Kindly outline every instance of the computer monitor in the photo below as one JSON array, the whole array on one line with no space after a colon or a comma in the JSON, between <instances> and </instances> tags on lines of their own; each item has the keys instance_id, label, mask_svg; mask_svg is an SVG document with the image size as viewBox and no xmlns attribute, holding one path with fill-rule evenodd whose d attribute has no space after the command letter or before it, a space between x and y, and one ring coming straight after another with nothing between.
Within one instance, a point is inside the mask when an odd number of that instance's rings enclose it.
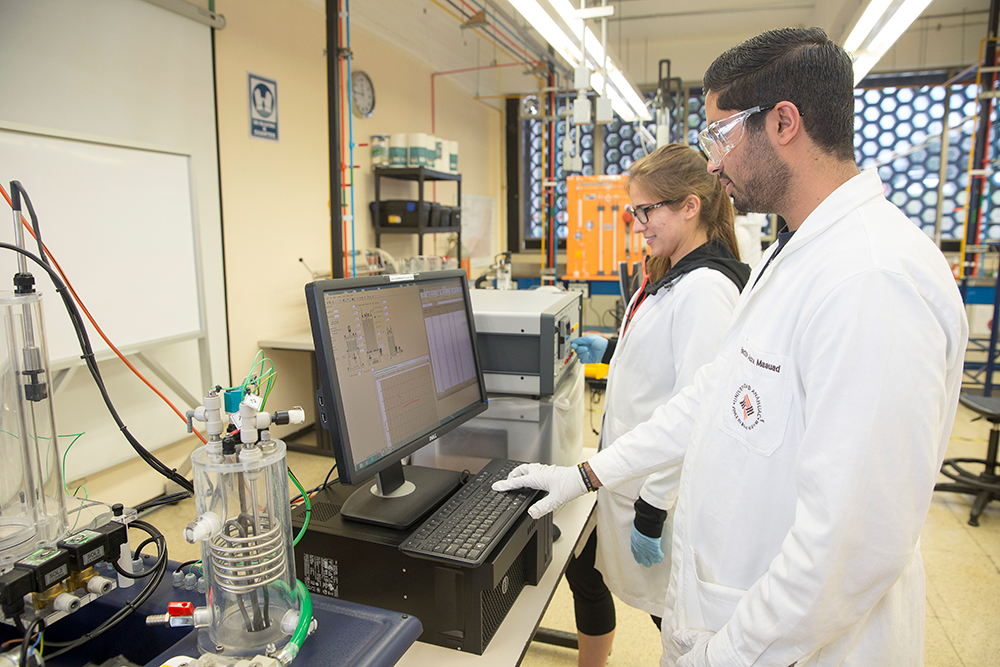
<instances>
[{"instance_id":1,"label":"computer monitor","mask_svg":"<svg viewBox=\"0 0 1000 667\"><path fill-rule=\"evenodd\" d=\"M465 271L453 270L402 275L389 275L316 281L305 286L314 342L320 387L317 391L318 425L329 430L341 482L354 485L376 476L376 484L358 489L340 511L345 518L401 529L409 526L433 509L461 484L458 472L402 465L402 459L449 431L487 409L487 393L476 349L476 335Z\"/></svg>"}]
</instances>

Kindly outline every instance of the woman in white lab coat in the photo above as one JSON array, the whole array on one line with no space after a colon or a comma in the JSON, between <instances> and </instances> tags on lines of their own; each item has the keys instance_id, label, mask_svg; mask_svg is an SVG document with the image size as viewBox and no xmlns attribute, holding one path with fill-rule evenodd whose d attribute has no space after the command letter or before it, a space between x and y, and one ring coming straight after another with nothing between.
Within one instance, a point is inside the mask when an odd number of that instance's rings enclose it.
<instances>
[{"instance_id":1,"label":"woman in white lab coat","mask_svg":"<svg viewBox=\"0 0 1000 667\"><path fill-rule=\"evenodd\" d=\"M617 340L591 335L572 341L582 363L610 363L600 442L607 445L651 417L652 411L692 381L697 368L713 359L751 269L739 261L732 205L718 179L706 171L706 158L686 145L667 145L632 165L627 186L633 206L626 207L636 233L642 233L650 250L643 281L628 304ZM582 552L571 562L566 575L574 595L579 644L579 667L604 666L611 648L616 620L611 593L630 605L649 613L659 628L669 575L669 564L670 524L667 518L677 493L680 466L611 490L599 489L596 527Z\"/></svg>"}]
</instances>

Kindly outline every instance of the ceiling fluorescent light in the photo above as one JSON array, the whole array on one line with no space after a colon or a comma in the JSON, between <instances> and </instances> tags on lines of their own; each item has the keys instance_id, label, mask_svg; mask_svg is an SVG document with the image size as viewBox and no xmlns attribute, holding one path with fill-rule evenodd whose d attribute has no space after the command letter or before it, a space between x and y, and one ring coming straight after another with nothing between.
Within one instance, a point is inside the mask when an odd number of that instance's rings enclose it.
<instances>
[{"instance_id":1,"label":"ceiling fluorescent light","mask_svg":"<svg viewBox=\"0 0 1000 667\"><path fill-rule=\"evenodd\" d=\"M931 0L906 0L897 10L884 26L872 39L868 47L869 52L884 54L919 16L929 4Z\"/></svg>"},{"instance_id":2,"label":"ceiling fluorescent light","mask_svg":"<svg viewBox=\"0 0 1000 667\"><path fill-rule=\"evenodd\" d=\"M552 7L565 22L574 37L585 34L588 55L592 56L593 63L596 69L600 69L602 63L606 58L603 46L590 29L586 27L584 21L576 17L580 10L574 9L569 0L548 0ZM612 96L614 108L625 121L631 122L638 118L645 119L652 119L642 98L608 56L607 63L610 83L617 88L623 102L632 109L628 115L622 114L614 104L614 96ZM602 93L604 89L595 87L598 93Z\"/></svg>"},{"instance_id":3,"label":"ceiling fluorescent light","mask_svg":"<svg viewBox=\"0 0 1000 667\"><path fill-rule=\"evenodd\" d=\"M563 20L570 31L570 35L560 26L536 0L509 0L514 7L573 68L583 61L582 50L576 43L584 33L587 47L588 61L592 61L594 68L599 70L605 57L604 49L593 33L582 20L576 18L574 9L568 0L549 0L550 4ZM651 119L643 99L609 58L607 64L609 79L608 95L612 98L613 109L628 123L638 118ZM598 74L591 77L591 84L599 94L604 92L603 78Z\"/></svg>"},{"instance_id":4,"label":"ceiling fluorescent light","mask_svg":"<svg viewBox=\"0 0 1000 667\"><path fill-rule=\"evenodd\" d=\"M892 2L892 0L872 0L864 12L845 42L843 46L846 51L851 52L856 51Z\"/></svg>"},{"instance_id":5,"label":"ceiling fluorescent light","mask_svg":"<svg viewBox=\"0 0 1000 667\"><path fill-rule=\"evenodd\" d=\"M650 120L652 119L644 100L626 78L623 72L614 66L609 71L609 80L635 112L637 119Z\"/></svg>"},{"instance_id":6,"label":"ceiling fluorescent light","mask_svg":"<svg viewBox=\"0 0 1000 667\"><path fill-rule=\"evenodd\" d=\"M622 95L614 84L614 80L609 80L609 84L607 88L607 94L612 103L612 109L621 117L624 122L634 122L639 119L633 108ZM600 72L594 72L591 76L590 81L591 87L595 90L599 91L604 90L604 79Z\"/></svg>"},{"instance_id":7,"label":"ceiling fluorescent light","mask_svg":"<svg viewBox=\"0 0 1000 667\"><path fill-rule=\"evenodd\" d=\"M858 84L893 45L903 33L920 15L932 0L905 0L901 3L891 3L884 0L873 0L871 5L866 10L845 43L845 48L855 57L854 70L854 84ZM890 14L887 7L891 4L896 4L894 11ZM875 34L869 34L875 26L880 26Z\"/></svg>"},{"instance_id":8,"label":"ceiling fluorescent light","mask_svg":"<svg viewBox=\"0 0 1000 667\"><path fill-rule=\"evenodd\" d=\"M580 49L566 34L562 29L535 0L509 0L514 7L551 46L573 67L579 65L582 59L582 53Z\"/></svg>"},{"instance_id":9,"label":"ceiling fluorescent light","mask_svg":"<svg viewBox=\"0 0 1000 667\"><path fill-rule=\"evenodd\" d=\"M574 15L577 19L586 20L611 17L614 13L614 6L610 5L605 6L596 6L588 8L575 10Z\"/></svg>"}]
</instances>

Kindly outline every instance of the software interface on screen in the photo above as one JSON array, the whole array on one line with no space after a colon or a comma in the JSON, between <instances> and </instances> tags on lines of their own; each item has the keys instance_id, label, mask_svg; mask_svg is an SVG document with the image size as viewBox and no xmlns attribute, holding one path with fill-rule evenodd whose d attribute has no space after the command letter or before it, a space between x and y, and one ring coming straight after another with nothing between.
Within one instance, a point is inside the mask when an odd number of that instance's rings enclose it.
<instances>
[{"instance_id":1,"label":"software interface on screen","mask_svg":"<svg viewBox=\"0 0 1000 667\"><path fill-rule=\"evenodd\" d=\"M398 448L431 431L481 399L461 280L456 278L420 283L390 284L338 292L328 292L324 296L337 378L345 417L348 440L356 470L366 467Z\"/></svg>"}]
</instances>

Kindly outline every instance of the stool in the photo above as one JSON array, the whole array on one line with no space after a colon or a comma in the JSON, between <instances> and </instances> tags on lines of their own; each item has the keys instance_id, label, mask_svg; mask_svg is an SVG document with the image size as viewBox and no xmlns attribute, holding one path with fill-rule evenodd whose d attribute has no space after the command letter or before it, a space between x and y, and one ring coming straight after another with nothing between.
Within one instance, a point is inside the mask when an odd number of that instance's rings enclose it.
<instances>
[{"instance_id":1,"label":"stool","mask_svg":"<svg viewBox=\"0 0 1000 667\"><path fill-rule=\"evenodd\" d=\"M960 403L979 414L992 424L988 442L986 459L960 458L945 459L940 472L955 482L935 484L935 491L947 491L968 494L976 496L970 513L969 526L979 526L979 517L988 503L993 500L1000 501L1000 477L997 473L998 465L997 455L1000 438L1000 397L987 397L970 394L960 394ZM975 474L965 469L963 464L972 464L983 467L983 472Z\"/></svg>"}]
</instances>

